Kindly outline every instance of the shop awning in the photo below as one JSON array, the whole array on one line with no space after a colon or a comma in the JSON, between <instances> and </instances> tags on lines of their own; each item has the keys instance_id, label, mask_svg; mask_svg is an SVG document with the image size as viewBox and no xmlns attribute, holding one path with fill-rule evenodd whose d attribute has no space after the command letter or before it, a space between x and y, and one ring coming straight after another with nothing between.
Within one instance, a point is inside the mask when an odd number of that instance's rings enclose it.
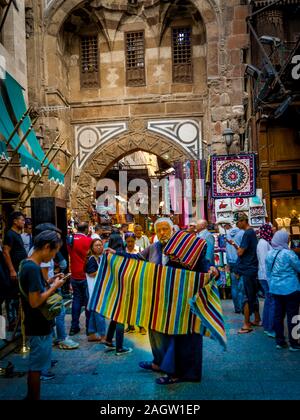
<instances>
[{"instance_id":1,"label":"shop awning","mask_svg":"<svg viewBox=\"0 0 300 420\"><path fill-rule=\"evenodd\" d=\"M17 120L20 121L27 109L24 98L23 93L23 89L15 79L8 73L6 73L6 77L4 81L11 104ZM49 179L61 185L65 184L64 183L64 175L53 166L45 156L45 154L37 138L35 131L31 130L27 138L27 143L30 147L33 154L38 160L39 162L43 162L44 167L49 165ZM31 125L31 121L28 115L24 120L20 127L24 135Z\"/></svg>"},{"instance_id":2,"label":"shop awning","mask_svg":"<svg viewBox=\"0 0 300 420\"><path fill-rule=\"evenodd\" d=\"M20 157L21 168L27 168L30 172L34 172L36 174L41 174L41 163L33 157L23 144L20 147L21 140L17 132L13 137L10 143L11 147L16 150L18 147L18 153ZM14 130L14 126L11 120L2 96L0 93L0 132L6 141L7 142L11 134ZM2 140L0 143L0 150L1 156L8 160L8 155L6 145Z\"/></svg>"}]
</instances>

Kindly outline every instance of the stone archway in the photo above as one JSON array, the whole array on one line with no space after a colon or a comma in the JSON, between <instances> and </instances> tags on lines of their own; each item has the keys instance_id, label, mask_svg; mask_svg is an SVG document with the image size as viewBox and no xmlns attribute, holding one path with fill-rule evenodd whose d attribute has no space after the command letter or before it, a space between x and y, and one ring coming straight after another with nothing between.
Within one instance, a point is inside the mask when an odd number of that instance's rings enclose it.
<instances>
[{"instance_id":1,"label":"stone archway","mask_svg":"<svg viewBox=\"0 0 300 420\"><path fill-rule=\"evenodd\" d=\"M81 171L79 175L72 191L72 209L77 211L78 214L84 216L91 204L91 199L98 180L104 177L109 170L114 164L125 156L139 150L154 154L162 158L171 166L174 162L195 159L192 155L178 144L158 135L152 134L148 132L141 132L141 127L136 126L132 131L110 141L99 147L87 161Z\"/></svg>"}]
</instances>

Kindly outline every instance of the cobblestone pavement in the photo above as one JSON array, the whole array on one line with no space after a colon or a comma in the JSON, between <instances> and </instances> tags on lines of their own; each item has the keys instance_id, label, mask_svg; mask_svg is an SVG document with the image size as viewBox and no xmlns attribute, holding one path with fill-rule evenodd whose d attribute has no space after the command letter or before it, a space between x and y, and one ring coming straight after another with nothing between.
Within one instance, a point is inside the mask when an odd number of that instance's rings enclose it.
<instances>
[{"instance_id":1,"label":"cobblestone pavement","mask_svg":"<svg viewBox=\"0 0 300 420\"><path fill-rule=\"evenodd\" d=\"M223 301L228 339L228 349L225 353L215 341L204 339L203 378L201 383L185 383L168 386L155 385L154 379L159 375L140 370L137 363L142 360L152 360L148 337L135 334L126 335L125 344L134 348L133 353L117 357L113 352L104 352L103 345L88 343L84 335L75 336L81 344L79 350L67 351L54 349L53 358L59 361L53 372L57 375L55 379L42 384L42 398L49 400L140 400L204 400L277 399L300 399L300 353L292 353L287 350L276 350L274 340L266 336L261 328L257 328L253 333L240 336L236 333L241 325L241 315L232 314L232 301ZM4 378L0 376L0 400L23 399L26 393L26 374L22 377ZM14 363L16 372L26 372L27 359L13 353L5 359Z\"/></svg>"}]
</instances>

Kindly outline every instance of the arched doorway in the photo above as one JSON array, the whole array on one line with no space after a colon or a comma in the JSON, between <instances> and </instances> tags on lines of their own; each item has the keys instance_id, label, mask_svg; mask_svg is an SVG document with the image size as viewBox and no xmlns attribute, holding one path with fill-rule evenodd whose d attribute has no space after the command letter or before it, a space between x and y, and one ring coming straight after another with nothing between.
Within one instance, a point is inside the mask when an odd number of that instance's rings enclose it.
<instances>
[{"instance_id":1,"label":"arched doorway","mask_svg":"<svg viewBox=\"0 0 300 420\"><path fill-rule=\"evenodd\" d=\"M111 140L98 148L86 162L77 177L76 183L72 189L72 210L77 213L79 218L86 218L88 209L90 208L91 204L95 197L96 186L99 181L106 176L113 166L123 158L137 151L142 151L150 154L155 155L165 163L166 167L172 167L175 162L181 162L194 159L193 155L178 144L164 137L147 132L143 132L140 127L135 127L130 133Z\"/></svg>"}]
</instances>

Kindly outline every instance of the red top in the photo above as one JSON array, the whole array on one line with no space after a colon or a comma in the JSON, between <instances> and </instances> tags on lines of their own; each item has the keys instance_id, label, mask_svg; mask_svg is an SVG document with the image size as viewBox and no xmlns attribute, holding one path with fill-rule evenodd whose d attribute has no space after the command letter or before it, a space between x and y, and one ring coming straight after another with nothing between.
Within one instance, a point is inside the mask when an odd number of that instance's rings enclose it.
<instances>
[{"instance_id":1,"label":"red top","mask_svg":"<svg viewBox=\"0 0 300 420\"><path fill-rule=\"evenodd\" d=\"M86 275L84 271L84 268L86 261L87 254L89 250L92 240L91 238L85 235L77 232L74 236L74 240L72 246L68 246L68 250L70 258L70 267L72 279L77 280L86 280Z\"/></svg>"}]
</instances>

